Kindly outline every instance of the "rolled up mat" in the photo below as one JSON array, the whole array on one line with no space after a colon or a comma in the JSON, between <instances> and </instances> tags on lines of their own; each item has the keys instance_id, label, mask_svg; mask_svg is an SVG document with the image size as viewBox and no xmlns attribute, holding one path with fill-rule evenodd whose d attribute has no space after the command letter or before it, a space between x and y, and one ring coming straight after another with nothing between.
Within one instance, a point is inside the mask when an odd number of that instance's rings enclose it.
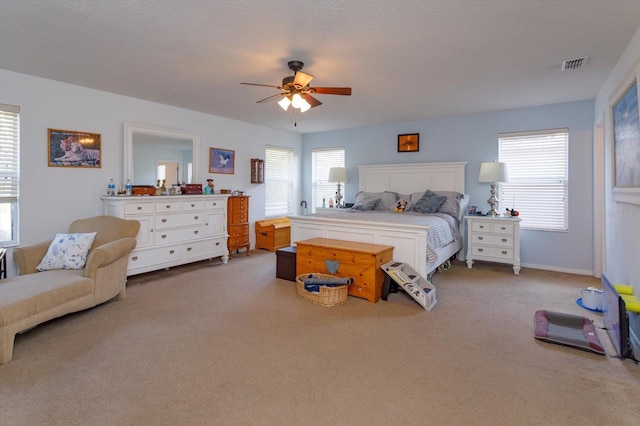
<instances>
[{"instance_id":1,"label":"rolled up mat","mask_svg":"<svg viewBox=\"0 0 640 426\"><path fill-rule=\"evenodd\" d=\"M622 295L632 295L634 294L634 290L632 286L631 285L615 284L613 285L617 292Z\"/></svg>"},{"instance_id":2,"label":"rolled up mat","mask_svg":"<svg viewBox=\"0 0 640 426\"><path fill-rule=\"evenodd\" d=\"M626 310L629 311L637 313L640 313L640 302L638 301L625 301Z\"/></svg>"}]
</instances>

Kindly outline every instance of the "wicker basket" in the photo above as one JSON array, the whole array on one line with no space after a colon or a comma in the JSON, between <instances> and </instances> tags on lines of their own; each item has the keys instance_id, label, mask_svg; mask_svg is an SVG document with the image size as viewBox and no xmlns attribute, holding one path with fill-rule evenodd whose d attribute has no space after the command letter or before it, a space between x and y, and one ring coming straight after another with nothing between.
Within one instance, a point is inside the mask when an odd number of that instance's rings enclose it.
<instances>
[{"instance_id":1,"label":"wicker basket","mask_svg":"<svg viewBox=\"0 0 640 426\"><path fill-rule=\"evenodd\" d=\"M334 287L320 286L319 293L313 293L305 290L304 283L301 278L309 276L311 274L306 274L298 275L296 278L297 293L298 297L315 304L331 307L332 306L338 306L346 303L348 294L348 285L343 285ZM318 273L313 273L314 276L319 277L328 277L335 278L334 276Z\"/></svg>"}]
</instances>

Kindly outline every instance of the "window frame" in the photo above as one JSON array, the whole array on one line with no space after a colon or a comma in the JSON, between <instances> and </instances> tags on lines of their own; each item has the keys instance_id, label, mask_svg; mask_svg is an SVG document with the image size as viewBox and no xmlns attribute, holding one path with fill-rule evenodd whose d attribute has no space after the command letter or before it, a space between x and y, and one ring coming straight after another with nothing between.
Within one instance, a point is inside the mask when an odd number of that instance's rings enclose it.
<instances>
[{"instance_id":1,"label":"window frame","mask_svg":"<svg viewBox=\"0 0 640 426\"><path fill-rule=\"evenodd\" d=\"M498 134L498 161L507 163L509 182L499 184L499 197L504 208L509 207L519 211L521 220L520 229L553 232L569 232L569 128L555 128L542 130L502 133Z\"/></svg>"},{"instance_id":2,"label":"window frame","mask_svg":"<svg viewBox=\"0 0 640 426\"><path fill-rule=\"evenodd\" d=\"M19 159L20 137L20 107L0 103L0 226L0 245L5 247L18 245L19 241L19 181L20 169ZM4 238L4 229L8 229L9 238ZM8 219L9 223L3 223Z\"/></svg>"},{"instance_id":3,"label":"window frame","mask_svg":"<svg viewBox=\"0 0 640 426\"><path fill-rule=\"evenodd\" d=\"M317 208L322 206L322 199L325 198L325 207L329 206L329 198L335 197L337 183L328 183L329 171L331 167L345 167L346 157L346 151L344 147L330 147L328 148L322 148L312 149L312 166L311 177L312 183L311 212L315 213ZM347 200L346 184L341 185L341 193L343 200ZM317 157L322 155L326 157L323 159Z\"/></svg>"},{"instance_id":4,"label":"window frame","mask_svg":"<svg viewBox=\"0 0 640 426\"><path fill-rule=\"evenodd\" d=\"M265 151L264 183L265 185L265 218L271 218L285 216L294 214L294 152L293 148L271 145L267 145ZM274 167L274 159L269 157L280 153L289 157L283 161L288 164L288 169L285 167ZM277 201L272 200L270 194L279 194L284 188L286 201L279 200ZM274 173L276 171L283 172L287 172L279 176ZM277 205L286 204L285 208L278 208Z\"/></svg>"}]
</instances>

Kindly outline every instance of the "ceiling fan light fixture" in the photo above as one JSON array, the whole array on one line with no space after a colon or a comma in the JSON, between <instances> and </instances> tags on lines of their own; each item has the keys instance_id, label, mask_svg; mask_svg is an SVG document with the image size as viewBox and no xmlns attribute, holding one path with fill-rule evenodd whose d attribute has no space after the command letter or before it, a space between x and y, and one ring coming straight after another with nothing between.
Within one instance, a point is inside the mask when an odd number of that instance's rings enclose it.
<instances>
[{"instance_id":1,"label":"ceiling fan light fixture","mask_svg":"<svg viewBox=\"0 0 640 426\"><path fill-rule=\"evenodd\" d=\"M301 108L302 104L303 104L304 100L298 93L295 93L292 98L291 103L293 107L298 109Z\"/></svg>"},{"instance_id":2,"label":"ceiling fan light fixture","mask_svg":"<svg viewBox=\"0 0 640 426\"><path fill-rule=\"evenodd\" d=\"M302 99L302 105L300 106L300 110L302 114L311 108L311 105L304 99Z\"/></svg>"},{"instance_id":3,"label":"ceiling fan light fixture","mask_svg":"<svg viewBox=\"0 0 640 426\"><path fill-rule=\"evenodd\" d=\"M278 103L283 110L286 111L287 111L292 102L291 101L288 96L284 96L279 102L278 100Z\"/></svg>"}]
</instances>

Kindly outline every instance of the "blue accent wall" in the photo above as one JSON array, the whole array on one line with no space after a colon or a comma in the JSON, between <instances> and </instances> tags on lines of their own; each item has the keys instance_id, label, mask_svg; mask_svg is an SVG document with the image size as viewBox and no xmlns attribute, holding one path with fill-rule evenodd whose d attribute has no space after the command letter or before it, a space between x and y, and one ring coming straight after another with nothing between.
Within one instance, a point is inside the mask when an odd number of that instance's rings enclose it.
<instances>
[{"instance_id":1,"label":"blue accent wall","mask_svg":"<svg viewBox=\"0 0 640 426\"><path fill-rule=\"evenodd\" d=\"M345 189L347 202L353 202L358 189L357 166L367 164L391 164L431 162L467 161L465 188L471 197L471 204L487 211L486 201L489 196L489 185L477 183L480 163L498 159L498 133L560 128L569 128L569 232L555 232L522 230L521 235L521 257L523 266L585 274L591 274L593 270L593 138L594 104L592 100L546 106L461 116L304 135L302 139L302 199L311 200L311 153L314 148L344 147L349 180ZM397 152L397 135L407 133L420 133L420 152ZM513 200L502 200L501 208L511 206Z\"/></svg>"}]
</instances>

